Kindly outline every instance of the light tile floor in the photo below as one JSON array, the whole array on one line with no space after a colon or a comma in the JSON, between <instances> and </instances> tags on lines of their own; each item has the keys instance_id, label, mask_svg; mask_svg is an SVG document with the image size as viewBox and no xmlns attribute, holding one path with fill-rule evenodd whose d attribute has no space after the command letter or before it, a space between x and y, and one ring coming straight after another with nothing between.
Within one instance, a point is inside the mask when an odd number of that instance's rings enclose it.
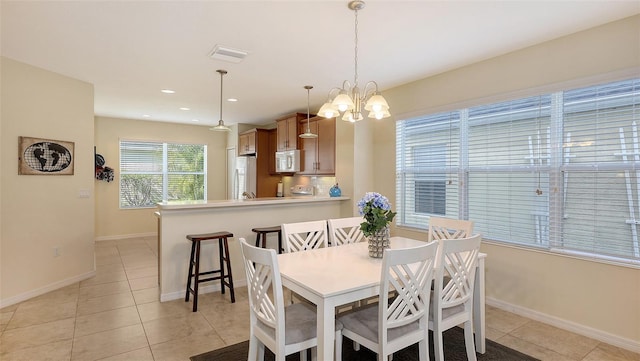
<instances>
[{"instance_id":1,"label":"light tile floor","mask_svg":"<svg viewBox=\"0 0 640 361\"><path fill-rule=\"evenodd\" d=\"M236 288L236 304L230 303L228 294L213 293L200 296L198 313L191 312L192 304L182 300L160 303L158 299L157 274L157 251L155 238L145 238L98 242L96 246L97 275L92 278L0 310L0 361L27 360L80 360L84 361L99 360L188 360L190 356L236 343L247 339L249 318L246 288ZM543 360L566 361L640 361L640 355L507 312L487 306L488 338ZM244 277L243 272L235 277Z\"/></svg>"}]
</instances>

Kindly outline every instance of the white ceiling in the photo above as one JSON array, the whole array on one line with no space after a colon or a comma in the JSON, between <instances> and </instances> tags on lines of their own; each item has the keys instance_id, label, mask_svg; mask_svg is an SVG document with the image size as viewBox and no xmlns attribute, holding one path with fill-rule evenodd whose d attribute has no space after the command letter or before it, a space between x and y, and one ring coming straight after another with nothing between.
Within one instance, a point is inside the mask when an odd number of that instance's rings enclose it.
<instances>
[{"instance_id":1,"label":"white ceiling","mask_svg":"<svg viewBox=\"0 0 640 361\"><path fill-rule=\"evenodd\" d=\"M304 85L313 85L311 92L312 113L324 102L330 89L354 78L354 12L348 9L346 1L1 1L1 51L3 56L95 84L95 115L205 125L215 125L219 119L220 79L216 69L225 69L229 72L224 79L224 98L237 97L239 102L223 104L223 118L227 124L244 123L265 124L294 111L306 112L307 96ZM375 79L383 91L419 79L639 13L640 1L517 1L390 1L370 0L359 14L359 84ZM243 62L236 64L211 59L208 54L216 44L250 52ZM159 92L166 87L177 92L170 95Z\"/></svg>"}]
</instances>

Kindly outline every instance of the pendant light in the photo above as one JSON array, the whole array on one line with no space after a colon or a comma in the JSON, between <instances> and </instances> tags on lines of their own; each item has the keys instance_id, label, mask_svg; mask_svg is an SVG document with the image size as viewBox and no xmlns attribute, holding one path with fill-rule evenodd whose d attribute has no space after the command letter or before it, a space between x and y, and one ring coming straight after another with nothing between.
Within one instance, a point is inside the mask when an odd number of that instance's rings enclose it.
<instances>
[{"instance_id":1,"label":"pendant light","mask_svg":"<svg viewBox=\"0 0 640 361\"><path fill-rule=\"evenodd\" d=\"M346 80L343 83L342 88L334 88L330 90L328 100L319 110L319 115L330 118L341 115L343 120L353 122L359 121L364 119L363 110L369 111L368 117L378 119L390 117L389 106L385 99L378 90L378 84L374 81L369 81L365 86L361 94L358 84L358 11L365 7L365 1L355 0L348 3L349 9L353 10L355 14L355 54L354 58L355 68L355 73L353 85ZM331 96L337 92L337 95Z\"/></svg>"},{"instance_id":2,"label":"pendant light","mask_svg":"<svg viewBox=\"0 0 640 361\"><path fill-rule=\"evenodd\" d=\"M299 135L300 138L316 138L319 136L318 135L311 132L310 127L310 110L309 101L310 103L309 96L310 91L313 87L313 86L308 85L303 87L307 90L307 127L305 133Z\"/></svg>"},{"instance_id":3,"label":"pendant light","mask_svg":"<svg viewBox=\"0 0 640 361\"><path fill-rule=\"evenodd\" d=\"M220 70L216 70L220 75L220 105L219 107L220 117L219 121L217 125L211 128L209 128L209 130L216 131L230 131L231 129L225 125L222 116L223 94L223 76L228 73L226 72L228 71L224 70L218 69Z\"/></svg>"}]
</instances>

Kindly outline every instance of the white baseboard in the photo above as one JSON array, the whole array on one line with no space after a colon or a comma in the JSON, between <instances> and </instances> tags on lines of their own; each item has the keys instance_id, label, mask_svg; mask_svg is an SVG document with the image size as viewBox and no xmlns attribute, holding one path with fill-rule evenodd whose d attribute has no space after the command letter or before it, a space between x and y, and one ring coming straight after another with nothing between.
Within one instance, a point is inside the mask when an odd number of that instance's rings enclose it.
<instances>
[{"instance_id":1,"label":"white baseboard","mask_svg":"<svg viewBox=\"0 0 640 361\"><path fill-rule=\"evenodd\" d=\"M87 273L76 276L50 284L44 287L26 292L7 299L0 299L0 308L2 308L16 304L44 294L67 286L87 279L92 277L96 274L95 270Z\"/></svg>"},{"instance_id":2,"label":"white baseboard","mask_svg":"<svg viewBox=\"0 0 640 361\"><path fill-rule=\"evenodd\" d=\"M599 330L570 321L546 314L520 306L511 304L494 298L486 297L486 304L512 313L516 314L547 324L578 334L612 345L634 352L640 353L640 342L622 337Z\"/></svg>"},{"instance_id":3,"label":"white baseboard","mask_svg":"<svg viewBox=\"0 0 640 361\"><path fill-rule=\"evenodd\" d=\"M174 300L179 299L184 299L185 295L185 290L174 292L170 293L160 294L160 302L165 302ZM214 285L199 287L199 294L204 294L214 292L218 292L221 290L219 282ZM234 288L242 287L246 286L246 279L242 278L236 282L234 279Z\"/></svg>"},{"instance_id":4,"label":"white baseboard","mask_svg":"<svg viewBox=\"0 0 640 361\"><path fill-rule=\"evenodd\" d=\"M96 237L95 240L96 242L105 241L136 238L149 237L156 237L158 233L154 232L146 232L148 233L131 234L108 236Z\"/></svg>"}]
</instances>

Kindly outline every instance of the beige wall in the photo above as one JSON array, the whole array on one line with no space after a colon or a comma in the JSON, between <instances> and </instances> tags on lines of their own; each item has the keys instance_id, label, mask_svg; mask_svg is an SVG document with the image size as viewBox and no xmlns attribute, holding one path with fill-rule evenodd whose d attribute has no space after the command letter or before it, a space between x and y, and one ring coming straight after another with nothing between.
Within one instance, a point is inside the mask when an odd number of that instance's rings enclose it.
<instances>
[{"instance_id":1,"label":"beige wall","mask_svg":"<svg viewBox=\"0 0 640 361\"><path fill-rule=\"evenodd\" d=\"M629 18L538 45L389 90L384 92L394 115L398 119L505 98L507 93L511 97L585 84L592 81L605 81L625 77L640 76L640 15ZM536 318L632 349L640 350L640 274L637 268L623 267L493 244L483 244L482 251L487 253L487 297L493 302ZM376 191L383 193L395 203L395 177L391 169L395 169L395 125L393 120L375 122L373 156L376 161L374 180ZM393 234L427 238L425 232L396 228Z\"/></svg>"},{"instance_id":2,"label":"beige wall","mask_svg":"<svg viewBox=\"0 0 640 361\"><path fill-rule=\"evenodd\" d=\"M157 221L154 215L156 208L131 210L119 208L119 140L142 140L195 143L208 145L207 164L208 169L207 188L207 199L226 199L226 157L227 133L210 131L205 126L185 125L115 118L95 117L95 136L96 152L104 156L107 165L115 170L115 177L114 182L96 181L96 230L95 235L98 240L153 234L157 231Z\"/></svg>"},{"instance_id":3,"label":"beige wall","mask_svg":"<svg viewBox=\"0 0 640 361\"><path fill-rule=\"evenodd\" d=\"M94 272L94 223L93 136L94 132L93 111L93 85L72 79L2 57L0 145L2 181L0 188L1 207L0 266L0 305L12 304L87 277ZM26 136L74 142L74 175L18 175L18 136ZM60 256L54 258L54 247L60 247ZM79 198L80 191L89 193L89 198Z\"/></svg>"}]
</instances>

